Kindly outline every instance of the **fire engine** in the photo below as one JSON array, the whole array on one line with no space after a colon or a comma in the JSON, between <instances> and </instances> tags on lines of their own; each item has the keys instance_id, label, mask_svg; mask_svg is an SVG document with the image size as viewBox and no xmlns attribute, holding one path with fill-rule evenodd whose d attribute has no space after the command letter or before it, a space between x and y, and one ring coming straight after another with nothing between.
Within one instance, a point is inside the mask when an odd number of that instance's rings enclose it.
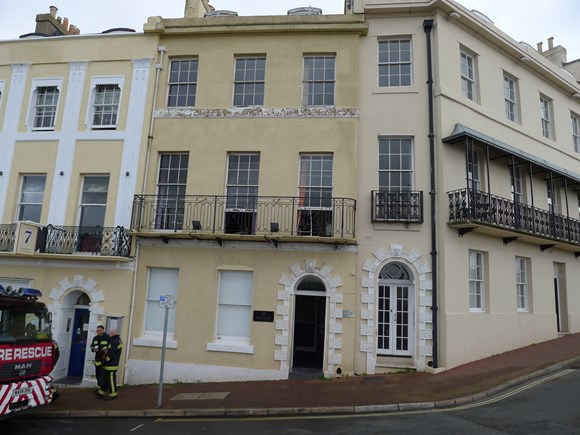
<instances>
[{"instance_id":1,"label":"fire engine","mask_svg":"<svg viewBox=\"0 0 580 435\"><path fill-rule=\"evenodd\" d=\"M40 290L29 288L16 288L0 286L0 419L12 416L24 410L48 404L57 398L57 393L53 385L53 379L50 374L57 362L59 354L57 343L52 340L51 329L51 316L45 304L37 300L42 296Z\"/></svg>"}]
</instances>

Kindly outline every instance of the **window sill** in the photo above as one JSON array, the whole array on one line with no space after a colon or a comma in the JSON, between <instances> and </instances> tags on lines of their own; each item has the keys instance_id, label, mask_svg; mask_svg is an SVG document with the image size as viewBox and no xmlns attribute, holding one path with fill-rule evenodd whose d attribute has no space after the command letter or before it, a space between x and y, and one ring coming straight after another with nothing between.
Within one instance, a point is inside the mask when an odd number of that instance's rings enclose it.
<instances>
[{"instance_id":1,"label":"window sill","mask_svg":"<svg viewBox=\"0 0 580 435\"><path fill-rule=\"evenodd\" d=\"M133 345L136 346L151 347L162 348L162 337L154 337L148 336L150 337L141 337L133 339ZM166 344L166 348L177 349L177 341L171 338L167 338Z\"/></svg>"},{"instance_id":2,"label":"window sill","mask_svg":"<svg viewBox=\"0 0 580 435\"><path fill-rule=\"evenodd\" d=\"M209 343L207 343L207 351L224 352L234 353L253 354L254 352L254 347L247 344L243 344L235 342L229 341L223 341L222 340Z\"/></svg>"},{"instance_id":3,"label":"window sill","mask_svg":"<svg viewBox=\"0 0 580 435\"><path fill-rule=\"evenodd\" d=\"M389 94L412 93L418 93L418 90L413 86L388 87L380 87L376 86L372 88L372 94Z\"/></svg>"}]
</instances>

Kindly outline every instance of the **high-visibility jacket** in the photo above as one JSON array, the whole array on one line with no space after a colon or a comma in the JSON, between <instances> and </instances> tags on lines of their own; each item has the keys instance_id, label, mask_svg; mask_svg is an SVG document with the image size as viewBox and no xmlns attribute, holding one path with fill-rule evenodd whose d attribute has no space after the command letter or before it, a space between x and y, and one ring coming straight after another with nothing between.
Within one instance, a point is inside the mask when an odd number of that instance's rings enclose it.
<instances>
[{"instance_id":1,"label":"high-visibility jacket","mask_svg":"<svg viewBox=\"0 0 580 435\"><path fill-rule=\"evenodd\" d=\"M118 334L113 336L109 336L109 340L108 347L103 363L103 369L109 371L117 371L123 346L122 340Z\"/></svg>"},{"instance_id":2,"label":"high-visibility jacket","mask_svg":"<svg viewBox=\"0 0 580 435\"><path fill-rule=\"evenodd\" d=\"M97 350L95 356L94 362L95 366L100 366L105 358L105 354L108 349L109 341L109 337L105 332L102 336L96 335L93 339L91 343L91 350L96 348Z\"/></svg>"}]
</instances>

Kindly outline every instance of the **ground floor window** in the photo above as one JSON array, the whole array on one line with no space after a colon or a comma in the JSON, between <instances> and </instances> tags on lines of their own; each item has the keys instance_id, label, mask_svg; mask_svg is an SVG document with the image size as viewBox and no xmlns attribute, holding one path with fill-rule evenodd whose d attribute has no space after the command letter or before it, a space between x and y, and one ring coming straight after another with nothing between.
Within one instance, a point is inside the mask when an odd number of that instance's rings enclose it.
<instances>
[{"instance_id":1,"label":"ground floor window","mask_svg":"<svg viewBox=\"0 0 580 435\"><path fill-rule=\"evenodd\" d=\"M217 325L216 336L217 340L225 340L242 341L249 344L250 337L251 315L253 284L253 272L249 271L221 271L220 276L218 300Z\"/></svg>"}]
</instances>

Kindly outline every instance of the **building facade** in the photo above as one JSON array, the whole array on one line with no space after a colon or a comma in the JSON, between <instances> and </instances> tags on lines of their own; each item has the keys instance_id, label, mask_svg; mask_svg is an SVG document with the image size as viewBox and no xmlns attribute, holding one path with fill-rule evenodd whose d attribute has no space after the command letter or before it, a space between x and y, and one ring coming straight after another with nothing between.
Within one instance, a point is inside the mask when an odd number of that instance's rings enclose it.
<instances>
[{"instance_id":1,"label":"building facade","mask_svg":"<svg viewBox=\"0 0 580 435\"><path fill-rule=\"evenodd\" d=\"M37 32L18 40L2 41L0 48L0 284L14 288L31 287L41 289L53 317L53 334L61 349L61 357L54 372L56 378L70 377L91 380L94 374L92 353L86 348L98 324L124 331L130 312L130 297L135 267L131 251L130 225L133 199L142 168L141 151L146 145L147 108L151 108L150 92L154 58L157 52L154 38L125 31L86 36L67 32L54 7L51 13L37 15Z\"/></svg>"},{"instance_id":2,"label":"building facade","mask_svg":"<svg viewBox=\"0 0 580 435\"><path fill-rule=\"evenodd\" d=\"M286 379L293 370L306 369L330 376L354 370L356 287L356 177L357 171L359 38L367 29L361 15L296 15L269 17L237 17L230 11L215 11L209 17L172 19L150 18L144 32L159 38L161 68L158 81L153 132L148 152L144 193L135 197L132 228L135 238L137 263L135 305L126 378L129 383L147 383L158 374L158 360L150 358L161 348L164 316L158 301L161 295L176 299L175 308L169 312L166 370L167 378L182 381L248 379Z\"/></svg>"},{"instance_id":3,"label":"building facade","mask_svg":"<svg viewBox=\"0 0 580 435\"><path fill-rule=\"evenodd\" d=\"M317 8L295 8L283 16L240 17L235 12L214 10L206 0L187 1L183 18L149 17L142 34L120 29L89 36L64 27L54 11L37 17L37 32L19 40L0 42L0 283L5 286L40 288L53 315L53 332L64 354L54 374L94 382L88 340L99 323L118 330L126 344L120 376L126 384L153 383L158 379L160 351L166 329L166 382L283 379L306 373L329 377L407 369L433 372L580 330L580 268L580 88L576 61L567 62L565 49L548 40L548 50L512 40L483 15L449 0L399 1L384 0L346 1L343 15L325 15Z\"/></svg>"},{"instance_id":4,"label":"building facade","mask_svg":"<svg viewBox=\"0 0 580 435\"><path fill-rule=\"evenodd\" d=\"M372 373L394 368L448 368L579 330L580 298L578 283L579 166L578 132L579 88L562 47L554 47L552 38L546 51L512 40L480 12L468 10L453 1L390 1L368 0L356 3L354 13L363 13L369 25L369 34L361 39L361 61L359 147L358 248L360 351L357 357L357 370Z\"/></svg>"}]
</instances>

